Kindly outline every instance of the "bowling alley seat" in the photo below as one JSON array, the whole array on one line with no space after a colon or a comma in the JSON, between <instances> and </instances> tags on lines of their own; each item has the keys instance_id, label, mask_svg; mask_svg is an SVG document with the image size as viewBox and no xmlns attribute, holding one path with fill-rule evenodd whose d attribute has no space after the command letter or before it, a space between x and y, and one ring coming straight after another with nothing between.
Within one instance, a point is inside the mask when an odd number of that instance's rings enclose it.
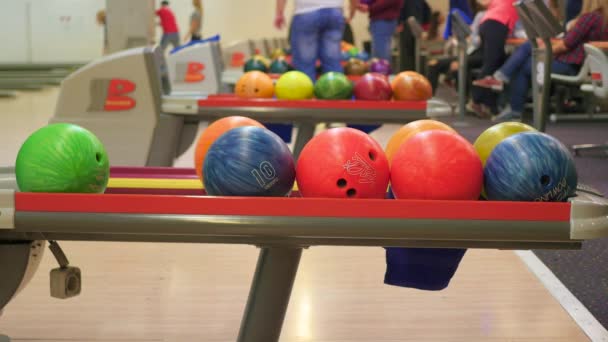
<instances>
[{"instance_id":1,"label":"bowling alley seat","mask_svg":"<svg viewBox=\"0 0 608 342\"><path fill-rule=\"evenodd\" d=\"M604 100L608 98L608 56L601 49L590 44L585 44L584 47L585 52L590 74L590 82L581 85L581 90L590 94L594 97ZM603 150L604 152L608 152L608 142L604 144L588 144L574 145L573 148L575 154L583 150Z\"/></svg>"}]
</instances>

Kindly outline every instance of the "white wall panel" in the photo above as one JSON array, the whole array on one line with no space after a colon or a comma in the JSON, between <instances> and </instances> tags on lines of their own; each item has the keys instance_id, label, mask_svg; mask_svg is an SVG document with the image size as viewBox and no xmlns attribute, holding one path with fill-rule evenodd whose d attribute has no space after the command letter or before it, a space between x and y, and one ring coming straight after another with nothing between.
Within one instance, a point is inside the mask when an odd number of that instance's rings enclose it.
<instances>
[{"instance_id":1,"label":"white wall panel","mask_svg":"<svg viewBox=\"0 0 608 342\"><path fill-rule=\"evenodd\" d=\"M96 22L96 12L105 6L103 1L95 0L32 0L31 12L32 52L32 63L76 63L87 62L101 56L103 44L103 30Z\"/></svg>"},{"instance_id":2,"label":"white wall panel","mask_svg":"<svg viewBox=\"0 0 608 342\"><path fill-rule=\"evenodd\" d=\"M28 30L27 9L28 1L22 0L0 0L2 10L0 10L0 21L2 29L0 29L0 64L5 63L27 63L29 57Z\"/></svg>"}]
</instances>

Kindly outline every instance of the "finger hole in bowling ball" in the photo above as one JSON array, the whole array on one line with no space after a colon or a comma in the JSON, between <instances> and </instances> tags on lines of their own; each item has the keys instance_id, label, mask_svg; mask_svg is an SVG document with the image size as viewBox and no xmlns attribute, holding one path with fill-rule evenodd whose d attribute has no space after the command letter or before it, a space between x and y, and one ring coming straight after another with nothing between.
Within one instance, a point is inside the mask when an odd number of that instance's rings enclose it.
<instances>
[{"instance_id":1,"label":"finger hole in bowling ball","mask_svg":"<svg viewBox=\"0 0 608 342\"><path fill-rule=\"evenodd\" d=\"M543 186L545 186L549 185L551 178L550 180L550 176L546 175L542 175L544 176L541 176L540 181Z\"/></svg>"},{"instance_id":2,"label":"finger hole in bowling ball","mask_svg":"<svg viewBox=\"0 0 608 342\"><path fill-rule=\"evenodd\" d=\"M345 187L347 185L347 181L344 179L342 178L337 181L337 186L341 188Z\"/></svg>"},{"instance_id":3,"label":"finger hole in bowling ball","mask_svg":"<svg viewBox=\"0 0 608 342\"><path fill-rule=\"evenodd\" d=\"M101 162L102 156L100 155L102 154L98 152L97 154L96 152L95 158L96 156L96 160L98 163Z\"/></svg>"},{"instance_id":4,"label":"finger hole in bowling ball","mask_svg":"<svg viewBox=\"0 0 608 342\"><path fill-rule=\"evenodd\" d=\"M376 158L376 153L373 151L369 151L368 155L369 155L370 160L374 161Z\"/></svg>"},{"instance_id":5,"label":"finger hole in bowling ball","mask_svg":"<svg viewBox=\"0 0 608 342\"><path fill-rule=\"evenodd\" d=\"M347 197L352 197L356 196L356 190L353 188L349 188L351 189L348 189L346 193Z\"/></svg>"}]
</instances>

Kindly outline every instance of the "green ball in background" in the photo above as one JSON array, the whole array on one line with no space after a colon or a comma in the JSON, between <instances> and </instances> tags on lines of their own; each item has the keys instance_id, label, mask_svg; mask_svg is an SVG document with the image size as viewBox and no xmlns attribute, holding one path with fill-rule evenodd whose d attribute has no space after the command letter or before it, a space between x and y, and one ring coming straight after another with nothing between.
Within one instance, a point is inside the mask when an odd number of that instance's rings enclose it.
<instances>
[{"instance_id":1,"label":"green ball in background","mask_svg":"<svg viewBox=\"0 0 608 342\"><path fill-rule=\"evenodd\" d=\"M321 99L333 100L346 99L351 99L352 96L353 86L352 82L342 73L336 72L329 72L322 75L317 81L314 88L314 94L316 98Z\"/></svg>"},{"instance_id":2,"label":"green ball in background","mask_svg":"<svg viewBox=\"0 0 608 342\"><path fill-rule=\"evenodd\" d=\"M269 72L268 71L268 66L261 59L257 58L251 58L245 63L244 68L244 72L253 71Z\"/></svg>"},{"instance_id":3,"label":"green ball in background","mask_svg":"<svg viewBox=\"0 0 608 342\"><path fill-rule=\"evenodd\" d=\"M102 143L92 132L77 125L65 123L58 123L48 125L39 129L29 136L21 147L18 153L15 166L16 180L21 192L76 193L103 193L107 187L110 171L108 155Z\"/></svg>"},{"instance_id":4,"label":"green ball in background","mask_svg":"<svg viewBox=\"0 0 608 342\"><path fill-rule=\"evenodd\" d=\"M289 63L283 58L277 58L272 62L270 66L269 73L274 74L282 74L291 70Z\"/></svg>"},{"instance_id":5,"label":"green ball in background","mask_svg":"<svg viewBox=\"0 0 608 342\"><path fill-rule=\"evenodd\" d=\"M358 55L359 53L359 49L357 47L353 47L348 50L348 54L352 57L354 57Z\"/></svg>"}]
</instances>

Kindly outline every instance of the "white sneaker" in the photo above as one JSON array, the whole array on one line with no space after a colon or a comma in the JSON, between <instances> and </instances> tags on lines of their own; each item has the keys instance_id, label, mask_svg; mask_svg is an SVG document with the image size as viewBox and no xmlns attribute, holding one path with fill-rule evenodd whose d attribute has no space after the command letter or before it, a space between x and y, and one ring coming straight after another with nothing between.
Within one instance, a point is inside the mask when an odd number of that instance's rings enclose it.
<instances>
[{"instance_id":1,"label":"white sneaker","mask_svg":"<svg viewBox=\"0 0 608 342\"><path fill-rule=\"evenodd\" d=\"M517 122L521 122L521 113L513 112L514 111L506 110L508 111L504 111L499 114L492 117L492 122L504 122L508 121Z\"/></svg>"}]
</instances>

